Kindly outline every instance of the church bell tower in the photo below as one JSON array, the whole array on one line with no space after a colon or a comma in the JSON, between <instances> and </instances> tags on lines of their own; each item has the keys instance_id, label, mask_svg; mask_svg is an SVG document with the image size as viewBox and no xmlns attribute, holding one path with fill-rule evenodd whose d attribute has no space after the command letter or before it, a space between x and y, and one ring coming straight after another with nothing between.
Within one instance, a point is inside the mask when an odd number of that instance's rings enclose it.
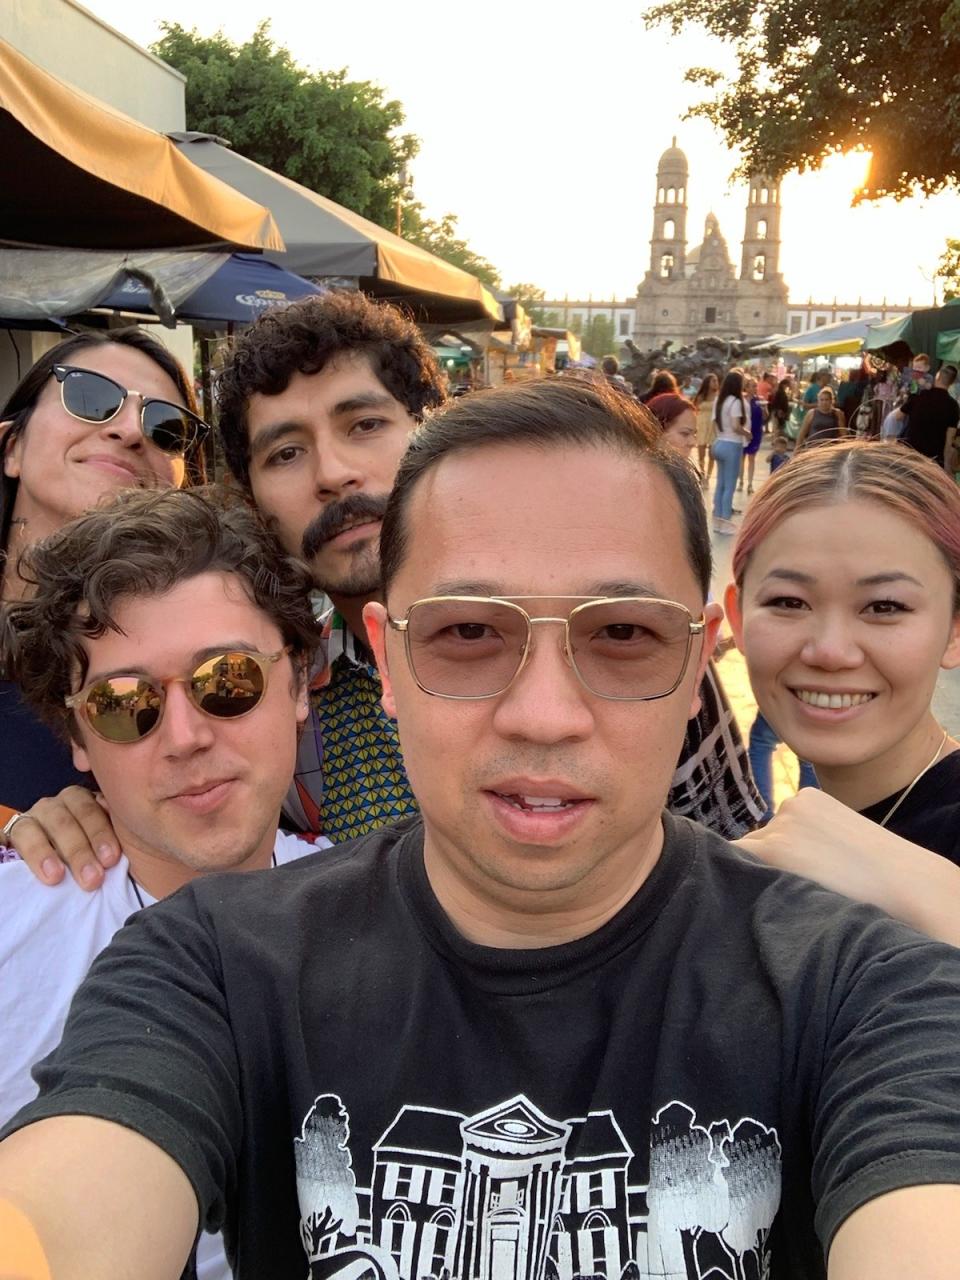
<instances>
[{"instance_id":1,"label":"church bell tower","mask_svg":"<svg viewBox=\"0 0 960 1280\"><path fill-rule=\"evenodd\" d=\"M748 201L746 208L740 279L744 282L760 283L777 279L779 271L780 231L780 192L778 183L756 173L750 177Z\"/></svg>"},{"instance_id":2,"label":"church bell tower","mask_svg":"<svg viewBox=\"0 0 960 1280\"><path fill-rule=\"evenodd\" d=\"M660 157L657 173L657 196L654 208L654 222L651 243L650 276L656 280L684 280L685 273L688 162L684 152L677 148L675 136L670 147Z\"/></svg>"}]
</instances>

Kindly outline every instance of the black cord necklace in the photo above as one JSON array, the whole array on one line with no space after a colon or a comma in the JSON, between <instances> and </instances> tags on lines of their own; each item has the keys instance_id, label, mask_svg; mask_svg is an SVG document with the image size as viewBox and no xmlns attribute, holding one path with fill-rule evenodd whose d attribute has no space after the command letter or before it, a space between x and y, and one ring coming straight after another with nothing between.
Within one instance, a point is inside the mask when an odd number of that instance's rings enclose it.
<instances>
[{"instance_id":1,"label":"black cord necklace","mask_svg":"<svg viewBox=\"0 0 960 1280\"><path fill-rule=\"evenodd\" d=\"M127 877L141 909L145 908L146 904L141 893L140 887L128 867ZM275 849L272 855L272 867L277 867L277 861Z\"/></svg>"}]
</instances>

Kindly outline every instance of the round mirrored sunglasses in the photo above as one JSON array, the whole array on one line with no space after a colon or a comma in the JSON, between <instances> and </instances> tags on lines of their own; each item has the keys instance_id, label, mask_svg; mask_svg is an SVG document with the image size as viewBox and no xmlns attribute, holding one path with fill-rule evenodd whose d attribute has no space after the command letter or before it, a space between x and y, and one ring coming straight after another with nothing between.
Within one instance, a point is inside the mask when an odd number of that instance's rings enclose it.
<instances>
[{"instance_id":1,"label":"round mirrored sunglasses","mask_svg":"<svg viewBox=\"0 0 960 1280\"><path fill-rule=\"evenodd\" d=\"M248 714L260 703L267 689L269 668L290 651L288 646L271 655L242 651L226 651L204 659L189 675L159 680L137 673L121 673L96 679L65 699L65 705L77 712L98 737L110 743L134 743L146 738L161 723L168 685L182 683L191 702L203 713L217 719L235 719Z\"/></svg>"}]
</instances>

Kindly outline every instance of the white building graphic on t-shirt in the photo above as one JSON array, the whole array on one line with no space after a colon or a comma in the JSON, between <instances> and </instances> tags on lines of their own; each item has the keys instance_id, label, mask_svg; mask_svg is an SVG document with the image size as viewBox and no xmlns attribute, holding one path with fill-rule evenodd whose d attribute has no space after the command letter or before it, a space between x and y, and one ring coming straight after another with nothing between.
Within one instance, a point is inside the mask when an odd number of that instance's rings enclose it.
<instances>
[{"instance_id":1,"label":"white building graphic on t-shirt","mask_svg":"<svg viewBox=\"0 0 960 1280\"><path fill-rule=\"evenodd\" d=\"M521 1095L472 1116L420 1106L404 1106L374 1146L371 1187L356 1188L349 1148L349 1117L339 1097L324 1094L316 1101L296 1145L304 1246L312 1262L312 1280L325 1280L364 1257L382 1280L600 1280L760 1280L770 1268L766 1240L779 1203L781 1149L775 1131L748 1119L702 1127L688 1106L674 1101L653 1117L648 1183L631 1186L629 1174L634 1154L611 1110L560 1121L548 1117Z\"/></svg>"}]
</instances>

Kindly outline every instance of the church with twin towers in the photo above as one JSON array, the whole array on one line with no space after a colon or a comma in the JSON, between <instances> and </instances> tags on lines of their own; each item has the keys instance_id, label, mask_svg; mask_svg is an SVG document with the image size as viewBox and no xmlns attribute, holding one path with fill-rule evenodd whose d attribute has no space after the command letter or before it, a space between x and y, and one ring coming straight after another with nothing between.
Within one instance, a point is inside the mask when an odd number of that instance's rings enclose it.
<instances>
[{"instance_id":1,"label":"church with twin towers","mask_svg":"<svg viewBox=\"0 0 960 1280\"><path fill-rule=\"evenodd\" d=\"M779 269L780 235L780 192L778 183L754 174L749 181L739 268L737 273L716 216L711 212L706 219L701 243L688 250L687 229L689 165L675 138L658 162L649 267L637 290L633 338L639 349L656 348L669 340L675 348L692 344L699 338L714 335L723 338L760 338L785 331L789 292Z\"/></svg>"},{"instance_id":2,"label":"church with twin towers","mask_svg":"<svg viewBox=\"0 0 960 1280\"><path fill-rule=\"evenodd\" d=\"M707 215L702 242L688 249L687 230L689 164L675 137L657 166L648 270L631 298L554 298L541 302L546 324L582 333L595 317L604 317L613 325L613 351L625 355L624 343L630 338L641 351L657 349L670 342L672 353L705 337L723 342L761 339L780 334L796 335L833 323L863 318L882 320L916 309L912 303L845 301L788 300L788 289L780 270L780 187L776 181L756 174L749 180L738 271L714 213Z\"/></svg>"}]
</instances>

